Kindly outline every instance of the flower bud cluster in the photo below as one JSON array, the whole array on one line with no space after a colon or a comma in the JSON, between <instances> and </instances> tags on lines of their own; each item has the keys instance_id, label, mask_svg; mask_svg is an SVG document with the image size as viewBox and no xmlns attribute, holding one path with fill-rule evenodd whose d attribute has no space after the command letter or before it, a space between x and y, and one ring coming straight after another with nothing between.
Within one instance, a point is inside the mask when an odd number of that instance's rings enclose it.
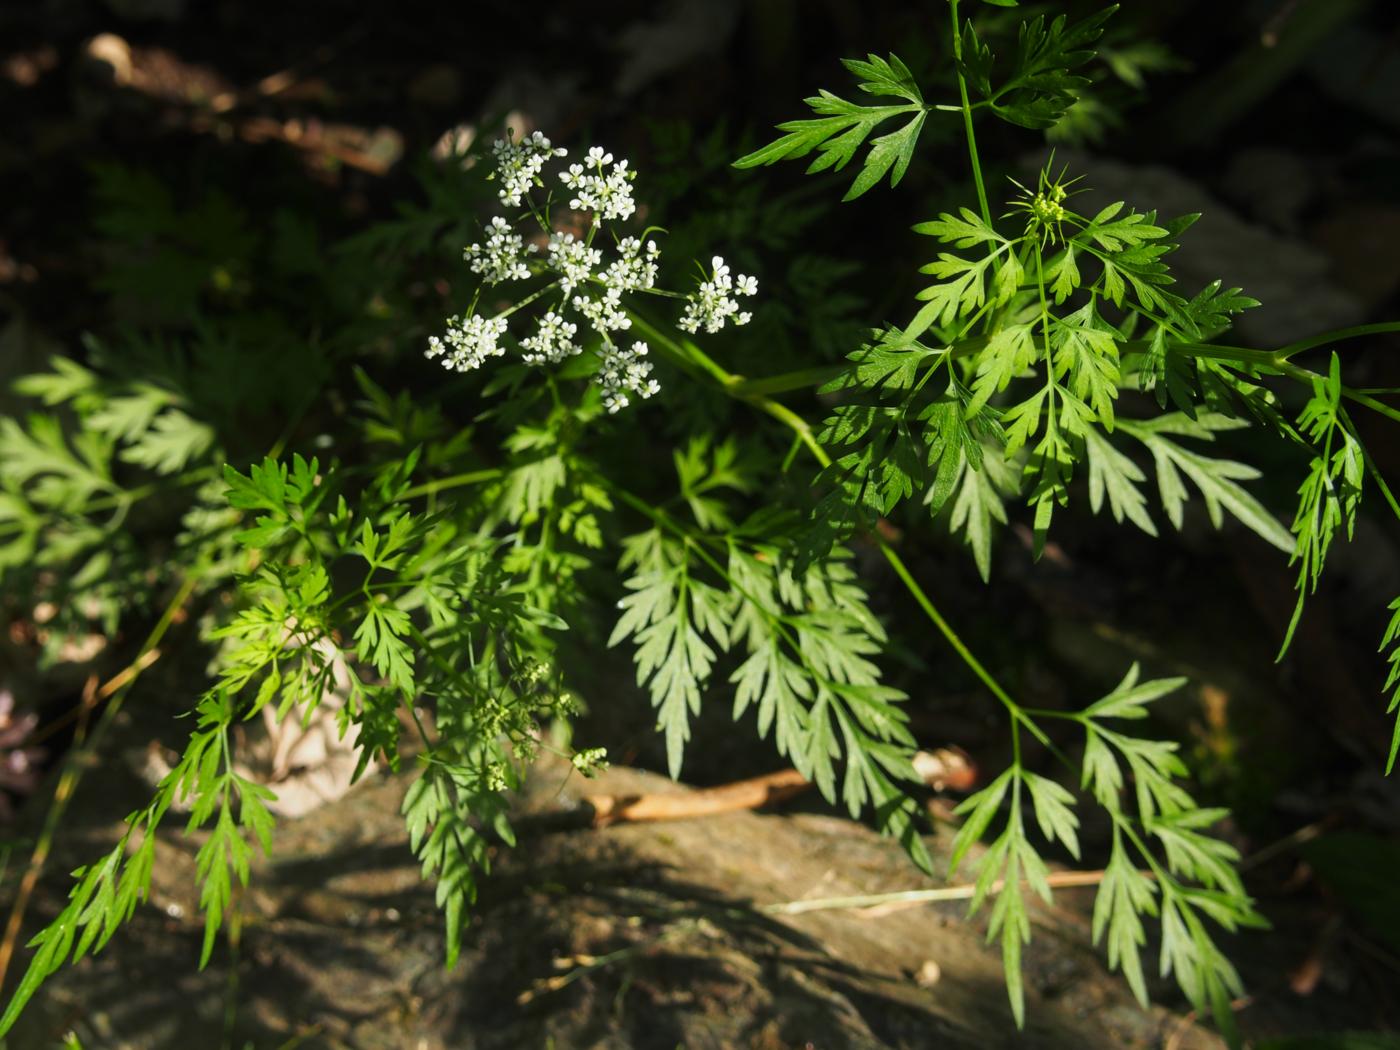
<instances>
[{"instance_id":1,"label":"flower bud cluster","mask_svg":"<svg viewBox=\"0 0 1400 1050\"><path fill-rule=\"evenodd\" d=\"M599 747L583 749L577 752L571 757L572 766L585 777L589 777L606 770L609 766L606 748Z\"/></svg>"}]
</instances>

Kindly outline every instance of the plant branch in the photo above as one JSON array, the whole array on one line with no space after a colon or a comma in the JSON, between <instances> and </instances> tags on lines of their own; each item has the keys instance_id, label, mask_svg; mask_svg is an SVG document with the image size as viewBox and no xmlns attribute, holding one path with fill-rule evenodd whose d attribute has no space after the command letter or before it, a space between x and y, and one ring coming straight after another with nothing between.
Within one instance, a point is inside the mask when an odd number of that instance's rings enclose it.
<instances>
[{"instance_id":1,"label":"plant branch","mask_svg":"<svg viewBox=\"0 0 1400 1050\"><path fill-rule=\"evenodd\" d=\"M952 42L965 136L969 154L970 164L983 221L990 229L993 225L988 199L982 174L966 80L961 70L962 54L961 34L958 15L958 0L949 0L952 29Z\"/></svg>"},{"instance_id":2,"label":"plant branch","mask_svg":"<svg viewBox=\"0 0 1400 1050\"><path fill-rule=\"evenodd\" d=\"M66 810L86 769L95 768L92 758L121 709L123 700L143 670L155 662L152 655L191 594L203 573L197 569L185 577L131 663L109 682L99 688L92 680L84 697L83 712L89 712L104 695L111 698L89 736L80 730L67 756L41 831L20 884L0 948L0 983L4 980L23 922L28 903L46 862Z\"/></svg>"},{"instance_id":3,"label":"plant branch","mask_svg":"<svg viewBox=\"0 0 1400 1050\"><path fill-rule=\"evenodd\" d=\"M913 598L964 663L1007 709L1015 723L1025 726L1038 741L1048 746L1050 741L969 649L914 578L896 551L881 537L876 536L882 553ZM717 378L726 392L753 405L791 429L822 467L829 467L833 461L813 433L809 424L786 405L762 395L745 396L737 392L738 380L691 342L683 350L676 341L644 321L639 322L661 349L671 355L684 354L686 358Z\"/></svg>"},{"instance_id":4,"label":"plant branch","mask_svg":"<svg viewBox=\"0 0 1400 1050\"><path fill-rule=\"evenodd\" d=\"M498 479L505 472L497 467L464 473L430 481L408 489L401 494L399 498L404 500L433 495L446 490Z\"/></svg>"},{"instance_id":5,"label":"plant branch","mask_svg":"<svg viewBox=\"0 0 1400 1050\"><path fill-rule=\"evenodd\" d=\"M1309 350L1334 343L1377 334L1400 333L1400 322L1384 322L1350 327L1325 333L1292 343L1273 352L1275 356L1285 360Z\"/></svg>"}]
</instances>

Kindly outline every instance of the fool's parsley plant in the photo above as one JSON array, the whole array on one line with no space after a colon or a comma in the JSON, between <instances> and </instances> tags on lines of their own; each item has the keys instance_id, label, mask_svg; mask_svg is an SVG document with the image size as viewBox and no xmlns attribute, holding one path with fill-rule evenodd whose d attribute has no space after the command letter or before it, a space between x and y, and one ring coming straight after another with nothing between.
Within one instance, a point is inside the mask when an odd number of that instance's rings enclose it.
<instances>
[{"instance_id":1,"label":"fool's parsley plant","mask_svg":"<svg viewBox=\"0 0 1400 1050\"><path fill-rule=\"evenodd\" d=\"M962 206L910 219L926 254L920 290L896 321L870 318L865 340L789 373L761 374L781 319L709 243L694 280L665 284L693 264L665 258L666 231L647 224L646 178L601 146L572 155L541 133L503 137L473 164L424 169L429 201L327 253L297 251L316 239L284 213L266 243L233 239L216 254L320 276L330 319L286 318L288 335L247 368L248 329L201 303L178 348L136 334L20 381L40 411L0 422L0 570L12 591L97 610L109 629L136 615L199 626L211 663L183 755L107 853L75 871L67 906L32 939L29 967L0 1021L2 1035L50 973L104 945L149 896L156 838L177 810L198 842L194 867L205 928L201 965L275 835L273 789L247 777L237 758L240 723L259 715L310 718L333 690L340 729L357 734L361 765L417 769L402 806L408 843L443 910L448 963L458 958L477 886L496 845L514 843L507 796L542 749L555 748L584 776L606 765L605 741L567 742L574 715L616 699L599 651L616 650L652 707L668 770L681 775L696 718L714 704L752 726L831 803L872 821L931 873L908 695L890 680L892 658L942 637L1003 717L1011 759L958 807L949 877L969 867L1018 1023L1026 1010L1021 963L1036 900L1051 901L1050 865L1087 855L1086 814L1105 832L1091 933L1143 1003L1151 990L1147 946L1196 1010L1211 1010L1228 1034L1241 981L1217 939L1262 923L1230 845L1211 831L1226 814L1196 801L1178 745L1146 731L1154 705L1185 683L1144 678L1135 665L1102 697L1036 710L1001 684L943 614L904 556L947 532L990 582L999 530L1023 518L1039 551L1073 513L1104 514L1155 537L1200 508L1217 529L1235 525L1291 556L1298 572L1297 626L1335 542L1350 536L1369 493L1400 512L1353 419L1361 409L1400 421L1393 390L1359 390L1345 383L1344 344L1400 325L1380 323L1261 351L1222 341L1236 315L1258 304L1223 281L1182 289L1170 261L1197 216L1159 216L1149 200L1082 209L1077 176L1049 165L1032 181L988 186L976 141L978 124L998 119L1029 133L1063 132L1094 83L1095 48L1113 8L1078 21L1034 15L1003 42L949 1L949 69L925 83L896 54L845 61L856 95L821 90L775 140L734 162L742 170L806 158L811 174L855 169L846 200L901 182L915 166L924 129L943 119L965 140L969 189ZM113 238L141 230L141 257L165 250L162 274L179 275L184 257L149 234L194 226L155 186L110 170L99 174ZM1296 457L1302 482L1289 524L1263 501L1230 436L1253 427ZM425 258L449 274L451 317L411 315L398 292ZM1382 636L1400 713L1400 610ZM817 290L875 259L817 260ZM876 614L900 597L870 592L897 586L922 619ZM414 382L423 358L452 373L447 382ZM1307 353L1336 346L1324 369L1306 367Z\"/></svg>"}]
</instances>

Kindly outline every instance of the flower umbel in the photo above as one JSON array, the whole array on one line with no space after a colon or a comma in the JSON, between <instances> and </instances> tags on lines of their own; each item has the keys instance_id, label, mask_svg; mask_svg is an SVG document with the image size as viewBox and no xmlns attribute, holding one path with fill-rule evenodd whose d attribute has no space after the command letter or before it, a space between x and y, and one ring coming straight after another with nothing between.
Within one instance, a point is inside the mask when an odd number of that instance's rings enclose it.
<instances>
[{"instance_id":1,"label":"flower umbel","mask_svg":"<svg viewBox=\"0 0 1400 1050\"><path fill-rule=\"evenodd\" d=\"M656 380L651 378L652 364L644 359L650 350L645 342L637 340L628 351L605 342L600 349L601 367L597 377L597 382L602 392L604 406L611 415L630 404L629 392L644 400L659 392L660 388Z\"/></svg>"},{"instance_id":2,"label":"flower umbel","mask_svg":"<svg viewBox=\"0 0 1400 1050\"><path fill-rule=\"evenodd\" d=\"M757 290L757 279L743 274L731 278L729 268L722 257L716 256L712 259L712 278L701 283L696 293L692 294L678 327L694 334L702 328L712 334L722 330L728 320L737 326L747 324L751 318L751 313L741 310L736 296L753 296Z\"/></svg>"},{"instance_id":3,"label":"flower umbel","mask_svg":"<svg viewBox=\"0 0 1400 1050\"><path fill-rule=\"evenodd\" d=\"M654 240L647 240L643 257L643 244L635 237L625 237L617 245L618 259L611 264L602 276L603 282L610 288L616 288L622 291L648 290L654 287L658 274L659 247Z\"/></svg>"},{"instance_id":4,"label":"flower umbel","mask_svg":"<svg viewBox=\"0 0 1400 1050\"><path fill-rule=\"evenodd\" d=\"M464 254L472 271L482 276L486 283L495 284L507 281L528 279L531 273L523 258L536 251L537 245L525 245L521 235L514 233L509 223L503 217L497 216L491 220L489 229L490 235L485 245L474 243L465 249Z\"/></svg>"},{"instance_id":5,"label":"flower umbel","mask_svg":"<svg viewBox=\"0 0 1400 1050\"><path fill-rule=\"evenodd\" d=\"M499 200L508 207L520 207L523 199L533 186L540 184L539 176L547 160L568 155L566 149L552 147L551 141L537 130L517 143L510 138L495 141L493 151L501 184L498 190Z\"/></svg>"},{"instance_id":6,"label":"flower umbel","mask_svg":"<svg viewBox=\"0 0 1400 1050\"><path fill-rule=\"evenodd\" d=\"M660 392L645 342L638 340L624 348L614 336L633 327L625 296L655 291L659 273L660 248L655 240L606 231L605 223L628 220L638 209L631 190L636 174L627 163L595 145L583 160L558 173L559 182L571 193L569 208L592 214L584 235L549 228L553 191L542 200L526 199L533 189L545 189L551 184L542 176L548 162L567 154L538 131L523 140L501 139L492 146L501 202L510 208L524 205L547 239L520 233L504 215L491 218L481 240L463 250L469 268L486 286L550 276L552 281L523 296L496 316L479 316L474 309L449 320L445 334L429 338L426 356L452 371L469 372L506 353L507 317L546 295L554 299L537 318L533 333L517 340L521 360L529 366L556 365L582 353L592 338L601 364L594 379L609 414ZM689 298L679 327L690 332L718 332L728 323L745 325L751 314L740 310L738 298L756 294L757 279L743 275L732 276L722 257L712 258L711 274Z\"/></svg>"},{"instance_id":7,"label":"flower umbel","mask_svg":"<svg viewBox=\"0 0 1400 1050\"><path fill-rule=\"evenodd\" d=\"M1041 245L1064 242L1063 223L1072 216L1063 203L1070 194L1069 188L1079 177L1064 182L1064 169L1058 177L1052 178L1048 167L1040 171L1037 189L1034 193L1015 180L1011 180L1022 192L1021 197L1014 201L1012 206L1026 214L1026 235L1038 237Z\"/></svg>"},{"instance_id":8,"label":"flower umbel","mask_svg":"<svg viewBox=\"0 0 1400 1050\"><path fill-rule=\"evenodd\" d=\"M594 276L597 269L602 264L602 252L590 246L587 242L577 239L573 234L555 232L550 235L547 251L547 266L562 275L561 287L566 296L572 294L575 289L588 283Z\"/></svg>"},{"instance_id":9,"label":"flower umbel","mask_svg":"<svg viewBox=\"0 0 1400 1050\"><path fill-rule=\"evenodd\" d=\"M578 327L551 310L542 317L536 335L521 340L522 358L529 365L556 364L581 352L582 346L572 341Z\"/></svg>"},{"instance_id":10,"label":"flower umbel","mask_svg":"<svg viewBox=\"0 0 1400 1050\"><path fill-rule=\"evenodd\" d=\"M637 210L629 185L635 176L625 159L614 163L613 155L596 146L588 152L585 164L573 164L559 176L563 185L575 194L568 204L573 210L593 212L593 224L597 227L603 220L626 220ZM610 164L613 170L606 170Z\"/></svg>"},{"instance_id":11,"label":"flower umbel","mask_svg":"<svg viewBox=\"0 0 1400 1050\"><path fill-rule=\"evenodd\" d=\"M479 368L487 357L503 356L504 348L499 345L499 340L506 333L507 323L504 317L486 318L478 315L450 319L445 337L430 336L427 356L430 360L442 356L444 368L464 373Z\"/></svg>"}]
</instances>

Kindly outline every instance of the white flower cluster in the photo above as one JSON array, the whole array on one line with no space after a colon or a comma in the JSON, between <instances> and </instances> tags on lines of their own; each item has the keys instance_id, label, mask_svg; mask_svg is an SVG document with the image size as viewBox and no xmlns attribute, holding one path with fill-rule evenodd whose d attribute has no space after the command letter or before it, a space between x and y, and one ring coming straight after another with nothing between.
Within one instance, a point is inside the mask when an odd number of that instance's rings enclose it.
<instances>
[{"instance_id":1,"label":"white flower cluster","mask_svg":"<svg viewBox=\"0 0 1400 1050\"><path fill-rule=\"evenodd\" d=\"M630 185L636 173L629 169L627 160L614 161L613 155L596 146L590 149L585 164L573 164L559 176L563 185L575 194L569 205L573 210L594 212L593 225L598 225L605 220L626 220L637 210ZM604 170L612 164L612 171Z\"/></svg>"},{"instance_id":2,"label":"white flower cluster","mask_svg":"<svg viewBox=\"0 0 1400 1050\"><path fill-rule=\"evenodd\" d=\"M625 312L621 300L623 291L614 285L606 288L600 297L584 296L576 296L568 303L583 316L595 330L607 340L610 333L625 330L631 327L631 320Z\"/></svg>"},{"instance_id":3,"label":"white flower cluster","mask_svg":"<svg viewBox=\"0 0 1400 1050\"><path fill-rule=\"evenodd\" d=\"M547 250L548 266L562 276L561 287L566 297L590 280L602 261L602 251L592 248L584 241L577 239L573 234L555 232L550 237Z\"/></svg>"},{"instance_id":4,"label":"white flower cluster","mask_svg":"<svg viewBox=\"0 0 1400 1050\"><path fill-rule=\"evenodd\" d=\"M547 251L547 265L561 275L560 285L565 297L560 307L572 307L606 340L612 332L626 330L632 324L621 303L624 293L653 288L657 279L660 248L654 241L648 240L645 245L635 237L624 237L617 245L617 257L606 269L602 268L603 252L571 234L557 232L551 235ZM579 294L579 289L595 281L603 287L600 295Z\"/></svg>"},{"instance_id":5,"label":"white flower cluster","mask_svg":"<svg viewBox=\"0 0 1400 1050\"><path fill-rule=\"evenodd\" d=\"M461 373L480 368L488 358L503 356L508 316L557 287L560 299L538 319L534 333L519 340L522 361L531 366L558 364L582 352L586 340L576 339L583 321L601 338L599 371L594 379L610 414L659 392L646 342L636 339L628 349L615 340L615 334L632 328L623 296L656 287L660 249L655 241L629 236L617 241L614 257L607 262L600 232L603 222L629 219L638 209L631 193L635 172L599 147L592 147L584 160L559 173L560 182L572 195L569 208L591 214L592 225L585 237L549 230L547 244L530 243L501 215L492 219L481 242L468 246L463 254L471 270L488 285L525 280L544 269L558 277L554 284L527 295L498 317L464 316L450 319L445 335L429 338L427 357ZM712 259L712 274L689 299L679 327L689 332L718 332L727 323L742 325L750 320L735 297L755 295L757 279L741 275L733 278L722 257ZM548 161L568 155L538 131L518 142L505 138L493 146L501 203L519 209L533 188L546 185L542 175ZM543 212L530 202L529 213L543 225Z\"/></svg>"},{"instance_id":6,"label":"white flower cluster","mask_svg":"<svg viewBox=\"0 0 1400 1050\"><path fill-rule=\"evenodd\" d=\"M735 326L747 324L751 319L751 313L741 310L736 296L753 296L757 290L757 278L741 274L731 278L729 268L722 257L716 256L712 259L713 277L701 283L696 293L690 296L686 309L677 326L686 332L696 333L703 327L704 331L712 334L721 330L730 319Z\"/></svg>"},{"instance_id":7,"label":"white flower cluster","mask_svg":"<svg viewBox=\"0 0 1400 1050\"><path fill-rule=\"evenodd\" d=\"M550 140L538 130L517 143L511 138L494 141L493 149L500 185L498 195L502 203L509 207L520 207L523 198L537 182L545 164L550 158L567 156L567 149L552 147Z\"/></svg>"},{"instance_id":8,"label":"white flower cluster","mask_svg":"<svg viewBox=\"0 0 1400 1050\"><path fill-rule=\"evenodd\" d=\"M503 317L489 318L477 316L450 318L445 339L434 336L429 339L429 348L426 355L430 360L442 356L444 368L465 373L479 368L488 357L503 356L504 350L498 343L506 331L507 323Z\"/></svg>"},{"instance_id":9,"label":"white flower cluster","mask_svg":"<svg viewBox=\"0 0 1400 1050\"><path fill-rule=\"evenodd\" d=\"M582 347L572 341L578 327L551 310L542 317L536 334L521 340L522 358L528 365L556 364L581 352Z\"/></svg>"},{"instance_id":10,"label":"white flower cluster","mask_svg":"<svg viewBox=\"0 0 1400 1050\"><path fill-rule=\"evenodd\" d=\"M464 257L469 263L470 269L481 276L486 283L495 284L510 280L524 280L530 278L530 271L525 262L525 256L536 251L538 247L533 244L526 246L521 235L514 233L506 220L499 215L491 220L490 233L485 245L476 242L464 249Z\"/></svg>"},{"instance_id":11,"label":"white flower cluster","mask_svg":"<svg viewBox=\"0 0 1400 1050\"><path fill-rule=\"evenodd\" d=\"M615 413L630 404L629 393L645 400L661 390L657 381L651 378L652 364L645 359L649 349L645 341L635 341L629 351L605 341L600 351L601 367L596 380L602 392L603 403L609 413Z\"/></svg>"},{"instance_id":12,"label":"white flower cluster","mask_svg":"<svg viewBox=\"0 0 1400 1050\"><path fill-rule=\"evenodd\" d=\"M615 287L623 291L647 290L654 287L657 280L660 249L654 240L647 240L645 247L645 257L643 257L643 245L637 238L628 236L617 244L618 259L609 266L601 278L610 288Z\"/></svg>"}]
</instances>

